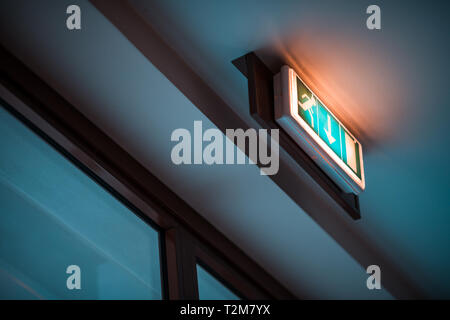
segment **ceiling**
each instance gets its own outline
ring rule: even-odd
[[[230,65],[230,61],[253,50],[276,72],[284,62],[305,76],[321,97],[356,135],[363,142],[367,189],[361,196],[362,219],[357,226],[430,295],[438,297],[450,296],[450,277],[446,274],[450,264],[450,206],[448,201],[450,178],[447,128],[450,117],[448,82],[449,61],[448,57],[450,24],[445,14],[450,8],[447,1],[434,2],[432,7],[425,1],[378,1],[382,14],[382,31],[370,31],[365,26],[365,10],[370,3],[362,1],[255,1],[230,1],[212,2],[197,0],[181,3],[177,1],[154,1],[132,0],[136,8],[211,86],[244,118],[249,118],[245,79]]]
[[[447,57],[449,24],[443,17],[446,4],[426,6],[424,2],[382,3],[382,31],[370,31],[365,28],[365,9],[369,3],[350,1],[338,4],[332,1],[172,1],[130,1],[136,9],[162,37],[247,124],[257,126],[249,115],[246,79],[231,65],[232,60],[253,50],[275,71],[284,63],[288,63],[307,78],[324,100],[363,143],[367,190],[360,196],[362,219],[348,225],[382,250],[426,295],[433,297],[450,297],[450,278],[447,274],[450,264],[450,212],[447,198],[450,182],[447,124],[450,115],[447,88],[449,63]],[[177,128],[193,128],[193,120],[202,120],[204,129],[216,126],[149,61],[88,1],[22,1],[0,2],[0,42],[7,48],[257,262],[298,296],[316,298],[391,298],[386,290],[368,291],[365,283],[367,276],[363,267],[268,177],[260,176],[257,166],[175,166],[170,159],[172,131]],[[82,10],[82,31],[70,33],[65,27],[65,8],[70,4],[78,4]],[[323,214],[336,210],[325,195],[318,195],[317,208],[323,208]]]

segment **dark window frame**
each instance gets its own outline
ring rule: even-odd
[[[160,232],[161,275],[163,299],[198,299],[196,265],[197,261],[240,297],[250,299],[295,299],[296,297],[281,285],[191,207],[160,181],[49,86],[4,48],[0,46],[0,98],[5,102],[9,111],[112,194],[146,222]]]

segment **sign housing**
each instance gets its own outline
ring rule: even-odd
[[[296,142],[327,174],[343,191],[358,194],[365,189],[365,183],[362,150],[361,144],[344,126],[309,88],[296,73],[295,71],[287,66],[283,66],[280,72],[274,78],[275,106],[275,118],[279,124]]]

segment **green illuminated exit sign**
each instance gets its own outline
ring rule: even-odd
[[[276,120],[280,125],[341,188],[345,191],[357,194],[364,190],[365,184],[362,151],[361,144],[313,92],[291,68],[284,66],[274,79],[275,103],[275,114]]]

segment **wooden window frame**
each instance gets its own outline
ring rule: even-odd
[[[163,299],[198,299],[196,265],[198,261],[243,298],[250,299],[295,299],[297,298],[264,270],[185,202],[83,115],[74,107],[4,48],[0,46],[0,97],[6,108],[30,128],[114,195],[139,216],[156,227],[160,234],[160,241]]]

